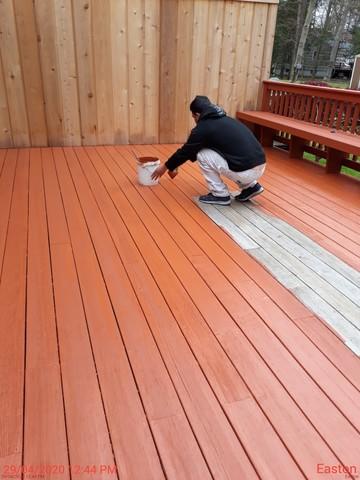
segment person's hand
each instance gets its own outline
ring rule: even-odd
[[[176,169],[172,171],[171,172],[169,169],[168,174],[171,179],[173,179],[177,176],[178,172],[178,169]]]
[[[164,175],[167,170],[167,168],[165,164],[162,164],[153,172],[151,176],[152,180],[156,180],[160,178],[163,174]]]

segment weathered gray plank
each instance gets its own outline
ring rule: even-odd
[[[318,316],[322,318],[337,331],[344,341],[356,354],[360,355],[360,292],[358,278],[359,273],[289,225],[263,212],[251,202],[244,204],[233,203],[231,207],[221,207],[203,204],[198,202],[199,207],[222,228],[227,231],[238,244],[261,263],[287,288],[293,292],[296,297]]]
[[[333,267],[338,262],[343,263],[332,254],[332,267],[325,263],[314,254],[308,251],[300,244],[295,241],[287,235],[286,231],[280,230],[265,218],[264,215],[259,215],[259,209],[249,208],[246,205],[236,204],[232,207],[250,222],[269,236],[279,245],[283,247],[307,266],[351,301],[351,302],[360,307],[360,288],[336,271]],[[360,278],[358,284],[360,286]]]
[[[322,279],[319,275],[309,268],[300,260],[294,256],[292,251],[284,246],[275,242],[272,238],[273,232],[269,232],[264,225],[260,228],[247,220],[242,211],[237,206],[230,208],[223,208],[223,214],[236,225],[255,242],[283,264],[289,270],[300,278],[303,282],[309,286],[322,298],[334,308],[356,327],[360,329],[360,309],[341,293],[326,281]]]
[[[231,235],[235,240],[243,249],[248,250],[255,248],[258,248],[258,244],[253,241],[233,223],[229,220],[219,211],[211,205],[203,204],[199,202],[196,197],[196,201],[204,212],[219,226]]]
[[[248,202],[245,207],[256,212],[258,216],[265,219],[280,231],[286,234],[290,238],[299,244],[307,251],[326,264],[332,267],[337,272],[350,281],[356,286],[360,285],[360,272],[351,267],[326,250],[304,234],[282,220],[274,216],[265,213],[251,202]]]

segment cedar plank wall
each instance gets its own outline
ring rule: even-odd
[[[183,142],[193,124],[188,109],[189,102],[195,94],[205,94],[220,104],[233,116],[237,109],[257,107],[261,79],[268,79],[277,9],[277,0],[239,1],[219,0],[0,0],[0,147],[129,143]]]

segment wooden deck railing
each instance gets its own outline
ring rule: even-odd
[[[360,134],[360,91],[349,90],[294,84],[290,84],[283,82],[264,81],[262,105],[262,110],[324,126],[334,129],[346,131],[356,134]]]
[[[261,110],[292,119],[301,120],[316,125],[328,128],[331,132],[340,131],[346,132],[351,135],[360,136],[360,91],[306,85],[269,81],[263,81],[263,93]],[[326,146],[313,141],[308,141],[306,145],[302,146],[304,151],[314,154],[318,157],[326,156]],[[341,164],[360,172],[360,157],[347,154],[341,160]],[[280,131],[275,138],[284,143],[290,144],[290,134]]]

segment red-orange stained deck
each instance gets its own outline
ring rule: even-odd
[[[49,465],[53,471],[44,478],[70,478],[69,465],[94,466],[96,474],[77,470],[72,478],[171,479],[261,479],[342,478],[337,474],[317,474],[317,464],[356,466],[360,475],[360,361],[336,335],[196,207],[191,197],[206,190],[197,166],[188,164],[173,183],[166,176],[155,189],[137,186],[134,160],[129,147],[0,150],[0,246],[1,266],[0,303],[0,473],[11,473],[6,465]],[[289,161],[282,152],[268,151],[269,164],[263,183],[266,189],[257,204],[288,222],[357,269],[360,265],[359,204],[359,183],[325,174],[321,169],[303,162]],[[168,156],[175,146],[137,146],[142,154]],[[100,465],[117,466],[118,474],[100,471]]]

